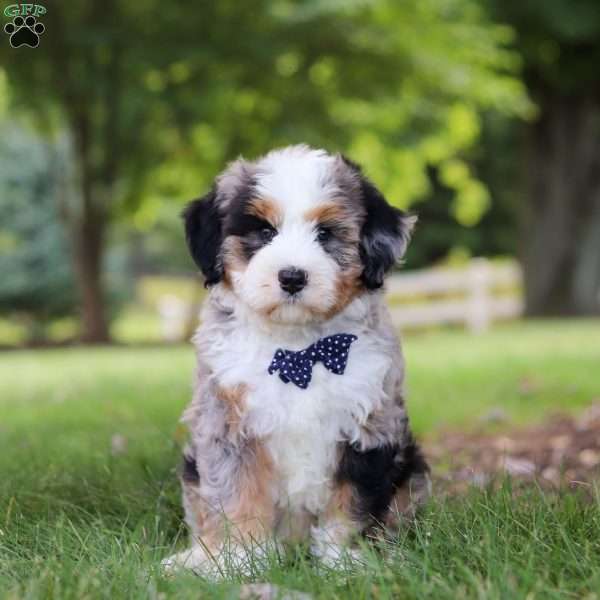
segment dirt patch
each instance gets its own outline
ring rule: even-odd
[[[425,451],[431,463],[435,479],[442,488],[452,492],[464,491],[471,485],[484,486],[493,480],[508,474],[518,482],[535,481],[544,487],[557,488],[564,485],[590,488],[592,483],[600,479],[600,399],[578,417],[558,415],[538,426],[514,429],[495,434],[481,432],[465,433],[454,431],[443,432],[433,440],[425,441]]]

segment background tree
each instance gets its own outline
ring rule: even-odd
[[[13,102],[35,116],[40,128],[65,130],[71,140],[76,192],[62,199],[61,211],[67,221],[77,283],[82,305],[82,336],[87,342],[105,341],[109,336],[103,280],[103,257],[111,224],[126,217],[137,229],[150,226],[164,207],[166,198],[183,198],[200,193],[224,162],[241,153],[254,155],[277,145],[303,141],[347,152],[365,164],[395,203],[404,206],[428,193],[427,169],[435,164],[454,195],[453,212],[462,223],[475,224],[489,204],[486,191],[461,156],[478,139],[480,110],[505,110],[513,114],[527,111],[527,101],[515,76],[515,56],[506,49],[510,32],[489,22],[476,0],[427,0],[330,3],[322,1],[296,3],[262,0],[211,2],[191,9],[189,3],[111,0],[103,3],[84,0],[75,4],[50,6],[43,18],[46,29],[39,49],[2,49]]]
[[[0,313],[25,324],[30,343],[43,341],[45,334],[44,327],[50,319],[71,314],[76,306],[76,296],[66,240],[56,205],[57,184],[55,173],[65,164],[57,149],[27,132],[23,127],[6,123],[0,129],[0,162],[2,169],[0,180],[0,271],[2,278],[0,289]]]
[[[513,176],[523,179],[521,194],[523,206],[522,258],[525,272],[526,306],[528,314],[590,314],[600,312],[600,116],[600,12],[597,0],[530,0],[526,2],[493,1],[491,5],[493,16],[515,28],[517,35],[516,46],[524,61],[524,79],[539,111],[537,117],[525,130],[522,139],[523,152],[514,154]]]

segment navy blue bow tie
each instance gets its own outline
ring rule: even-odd
[[[312,369],[314,364],[319,361],[330,371],[340,375],[344,373],[347,362],[350,346],[358,337],[354,335],[341,333],[326,337],[320,339],[303,350],[297,351],[278,349],[268,369],[269,375],[279,371],[279,378],[285,383],[293,382],[298,387],[306,389],[312,378]]]

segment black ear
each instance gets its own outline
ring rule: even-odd
[[[385,275],[392,267],[405,253],[416,218],[390,205],[378,189],[367,179],[361,175],[361,188],[366,215],[366,219],[361,230],[360,254],[364,267],[361,279],[366,288],[371,290],[380,288],[383,284]]]
[[[223,275],[223,269],[220,258],[220,253],[222,241],[222,217],[219,213],[216,203],[216,190],[214,189],[202,198],[190,202],[183,212],[186,239],[189,250],[192,257],[201,270],[205,278],[205,286],[209,286],[218,283]]]

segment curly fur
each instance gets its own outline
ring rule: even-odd
[[[182,477],[186,518],[192,537],[192,548],[165,561],[167,568],[187,567],[205,575],[213,574],[225,545],[241,556],[248,540],[309,541],[315,555],[332,562],[351,546],[354,536],[369,533],[382,524],[397,526],[401,519],[393,511],[411,516],[429,491],[428,467],[411,435],[403,395],[404,360],[380,290],[385,274],[404,253],[415,219],[390,206],[353,162],[303,145],[275,151],[252,163],[238,159],[218,179],[213,190],[205,199],[192,203],[185,213],[187,239],[192,255],[211,286],[194,341],[197,352],[197,372],[193,399],[183,417],[190,433]],[[317,363],[309,388],[301,389],[268,374],[267,368],[277,348],[300,350],[318,339],[341,332],[356,335],[343,376],[334,375]],[[306,287],[293,296],[280,289],[277,272],[288,267],[303,269],[309,275]]]

